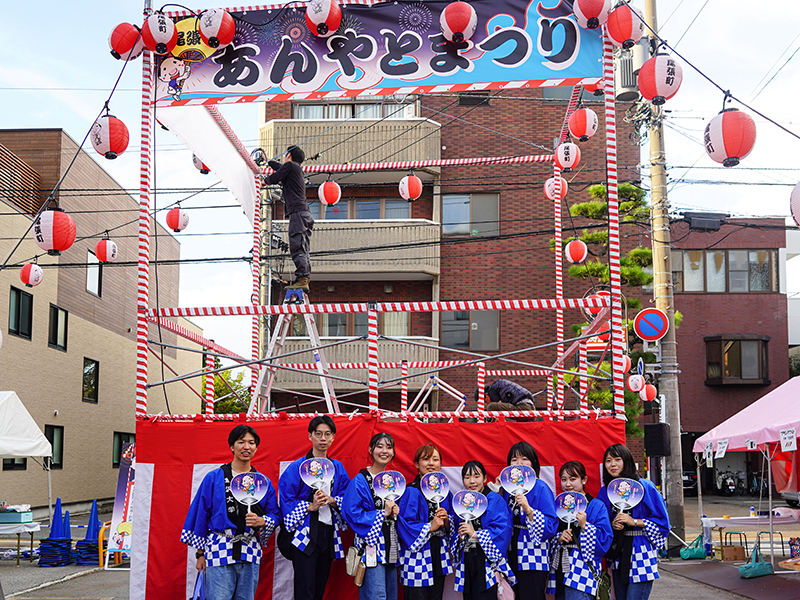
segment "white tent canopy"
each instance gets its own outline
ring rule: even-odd
[[[45,457],[51,457],[52,453],[51,445],[14,391],[2,391],[0,395],[0,458]]]

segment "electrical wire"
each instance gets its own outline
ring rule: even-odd
[[[675,46],[679,45],[682,40],[694,24],[704,9],[708,4],[709,0],[706,0],[705,2],[686,29],[678,41]]]

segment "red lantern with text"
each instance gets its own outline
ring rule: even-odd
[[[167,226],[175,232],[181,232],[189,225],[189,216],[187,212],[178,207],[169,210],[166,219]]]
[[[335,205],[341,198],[341,188],[337,183],[331,180],[326,181],[319,187],[318,192],[319,198],[322,203],[326,205]]]
[[[756,128],[755,123],[749,115],[734,108],[724,110],[710,121],[705,128],[704,137],[704,143],[706,151],[710,158],[726,167],[735,166],[751,152],[756,140]]]
[[[42,249],[46,250],[49,255],[56,256],[70,248],[74,243],[76,235],[76,227],[74,221],[69,215],[59,208],[52,208],[44,211],[35,222],[33,227],[35,243]]]
[[[566,196],[568,189],[568,185],[565,179],[560,177],[556,178],[554,177],[547,180],[544,185],[544,192],[547,198],[554,201],[562,200]],[[560,186],[559,190],[556,190],[556,181],[560,180]]]
[[[399,192],[402,198],[410,202],[417,200],[421,196],[423,189],[423,185],[421,179],[412,174],[404,177],[399,184]]]
[[[574,111],[570,117],[568,123],[570,134],[581,141],[586,141],[594,135],[598,128],[598,119],[597,114],[592,110],[587,108],[583,108]]]
[[[645,381],[643,376],[637,374],[635,375],[630,375],[627,381],[628,389],[634,393],[639,392],[644,389],[645,385]]]
[[[161,12],[157,12],[149,16],[145,21],[142,28],[142,36],[147,49],[159,55],[165,55],[170,53],[174,49],[177,44],[178,38],[178,33],[173,21]]]
[[[579,263],[585,261],[588,256],[588,249],[586,244],[581,240],[571,240],[565,247],[565,256],[568,261],[572,263]]]
[[[477,15],[475,10],[469,3],[458,0],[446,6],[442,12],[440,18],[440,28],[445,38],[449,41],[459,43],[467,41],[471,38],[475,31],[477,26]]]
[[[118,248],[115,242],[108,239],[104,239],[97,242],[95,246],[95,255],[100,262],[106,263],[110,263],[115,261],[118,255]]]
[[[600,291],[595,294],[590,295],[588,298],[595,299],[602,299],[606,301],[610,298],[610,292],[606,291]],[[602,306],[597,307],[589,307],[585,310],[591,315],[597,315],[606,307]]]
[[[612,0],[574,0],[573,5],[573,12],[579,25],[586,29],[595,29],[606,23],[611,12],[612,6]]]
[[[194,153],[192,156],[192,161],[195,168],[199,170],[201,174],[207,175],[210,171],[210,170]]]
[[[632,361],[629,355],[623,355],[623,372],[626,373],[630,371],[632,367]]]
[[[638,9],[627,4],[621,4],[610,13],[606,26],[610,38],[613,44],[624,49],[632,48],[642,37],[645,29],[643,16]]]
[[[24,266],[21,271],[20,276],[21,281],[28,287],[34,287],[40,284],[43,279],[43,271],[41,267],[34,263],[29,263]]]
[[[643,97],[651,101],[655,105],[663,105],[665,101],[673,97],[679,90],[683,77],[681,65],[666,54],[659,54],[646,61],[640,70],[638,77],[638,84],[639,90]]]
[[[93,146],[96,151],[108,159],[114,159],[126,150],[129,142],[129,133],[127,128],[121,120],[108,113],[106,113],[97,119],[93,125],[89,136]]]
[[[554,162],[562,171],[576,167],[580,162],[581,154],[579,146],[569,141],[558,146],[554,155]]]
[[[642,401],[646,401],[651,402],[656,398],[657,394],[657,389],[654,385],[650,384],[646,384],[639,392],[639,396]]]
[[[140,31],[138,27],[129,23],[120,23],[111,32],[108,39],[111,55],[117,59],[130,60],[139,56],[144,47],[144,43],[141,37]]]
[[[790,198],[790,212],[793,219],[796,225],[800,226],[800,182],[793,189]]]
[[[322,37],[328,37],[334,34],[338,29],[341,23],[342,17],[341,9],[336,0],[310,0],[306,8],[306,23],[309,29],[315,36]]]
[[[199,32],[202,39],[208,46],[215,49],[224,47],[230,44],[233,40],[235,34],[236,28],[233,17],[226,11],[222,9],[208,9],[201,13],[199,20]]]

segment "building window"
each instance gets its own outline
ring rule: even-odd
[[[317,322],[321,337],[355,337],[368,335],[368,313],[337,313],[335,314],[320,314]],[[378,318],[378,334],[394,337],[407,337],[409,333],[409,319],[407,313],[379,313]]]
[[[112,468],[119,468],[124,444],[131,444],[135,443],[135,434],[131,433],[118,432],[114,432],[113,437],[113,449]]]
[[[27,458],[3,458],[2,469],[3,471],[14,470],[27,470]]]
[[[27,339],[31,339],[32,331],[32,312],[33,296],[12,286],[10,295],[9,316],[9,333]]]
[[[546,87],[542,88],[542,97],[544,100],[567,101],[570,99],[573,88],[568,86],[559,86],[557,87]],[[604,100],[603,95],[597,96],[583,88],[579,99],[583,102],[601,102]]]
[[[779,292],[777,250],[761,250],[673,250],[671,256],[673,276],[673,287],[675,292],[692,293],[762,293]]]
[[[486,92],[480,91],[482,92],[458,92],[458,106],[489,106],[490,102],[490,92],[486,91]]]
[[[442,198],[442,235],[467,235],[475,237],[485,237],[499,235],[498,212],[499,196],[495,194],[444,194]]]
[[[83,375],[83,401],[87,402],[98,403],[98,398],[99,366],[99,362],[88,358],[84,358]]]
[[[50,313],[49,334],[48,343],[50,347],[64,351],[67,351],[67,332],[68,312],[52,304],[50,306]]]
[[[95,255],[92,251],[87,251],[87,276],[86,291],[98,297],[102,297],[102,265]]]
[[[351,118],[360,119],[408,119],[417,117],[417,106],[415,101],[408,101],[405,96],[396,98],[389,96],[372,96],[364,99],[358,99],[354,102],[340,102],[323,104],[319,103],[297,103],[293,105],[293,118],[303,120],[318,120],[325,119],[342,120]]]
[[[51,464],[51,469],[63,469],[63,463],[64,428],[61,426],[45,425],[45,436],[51,444],[53,453]]]
[[[410,203],[404,200],[384,199],[352,200],[342,200],[335,205],[324,205],[318,202],[311,203],[310,209],[313,215],[319,215],[320,219],[328,220],[355,219],[362,220],[410,219]]]
[[[768,370],[768,348],[769,336],[728,334],[705,337],[707,360],[707,368],[706,385],[770,385]]]
[[[499,350],[499,311],[441,311],[441,343],[443,347],[484,351],[491,350]]]

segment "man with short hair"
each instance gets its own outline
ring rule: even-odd
[[[257,586],[262,547],[266,545],[280,518],[275,491],[267,477],[267,493],[260,502],[248,507],[236,501],[231,492],[231,481],[235,475],[257,471],[250,464],[260,443],[260,437],[253,427],[242,424],[233,428],[228,437],[228,443],[233,454],[233,460],[205,475],[193,499],[181,533],[181,542],[196,548],[197,570],[205,573],[206,600],[253,600]]]
[[[275,172],[265,178],[268,184],[281,184],[285,208],[283,213],[289,220],[288,234],[291,257],[296,267],[295,276],[295,282],[286,289],[302,289],[305,293],[309,293],[309,280],[311,269],[309,256],[310,248],[310,239],[314,224],[306,197],[305,179],[302,170],[301,165],[305,158],[303,150],[297,146],[288,147],[282,164],[275,161],[269,161],[269,165]]]
[[[279,481],[280,505],[285,529],[292,534],[292,549],[290,558],[294,568],[294,600],[322,600],[333,559],[344,557],[340,533],[346,526],[340,512],[344,493],[350,482],[349,476],[341,462],[329,458],[328,453],[336,435],[336,425],[329,415],[313,417],[309,424],[307,433],[313,447],[307,454],[291,463],[282,474]],[[331,483],[316,491],[304,483],[300,476],[300,466],[306,459],[330,459],[334,466],[335,474]]]

